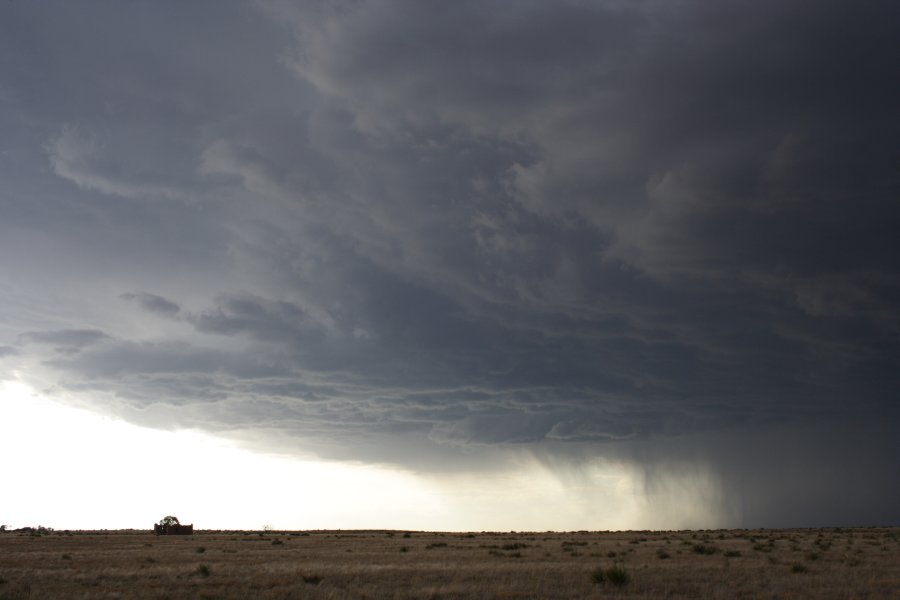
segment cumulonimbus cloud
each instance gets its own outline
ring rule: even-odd
[[[127,11],[108,10],[110,26],[91,36],[77,27],[58,27],[64,39],[28,56],[0,34],[0,48],[46,78],[11,80],[18,93],[0,98],[25,124],[11,133],[10,157],[33,147],[40,169],[4,173],[10,191],[0,237],[5,280],[28,283],[0,288],[8,313],[0,323],[8,361],[72,393],[88,393],[127,418],[161,425],[151,406],[165,406],[166,425],[235,433],[290,451],[398,463],[424,470],[445,460],[471,468],[492,451],[509,448],[579,461],[593,455],[618,456],[646,467],[648,490],[675,489],[655,480],[671,454],[674,474],[727,486],[720,502],[744,497],[748,513],[766,522],[781,482],[745,450],[768,442],[787,453],[792,430],[811,448],[785,469],[811,472],[832,438],[845,452],[844,469],[871,458],[874,473],[888,473],[897,452],[882,429],[872,434],[879,453],[862,449],[864,424],[896,415],[899,306],[896,182],[896,8],[885,3],[823,2],[814,11],[779,2],[532,2],[511,8],[471,1],[438,5],[391,1],[342,4],[260,2],[261,11],[239,17],[228,6],[202,18],[161,8],[150,11],[168,43],[143,44]],[[860,482],[866,498],[897,495],[875,475]],[[732,472],[745,468],[763,492],[745,491]],[[61,47],[86,53],[62,72]],[[63,103],[73,80],[94,82]],[[111,46],[130,60],[102,61]],[[835,491],[817,471],[816,486]],[[837,518],[829,505],[816,519]]]

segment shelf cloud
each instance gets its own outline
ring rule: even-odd
[[[163,428],[194,428],[237,439],[257,450],[395,465],[421,473],[480,473],[505,468],[504,455],[525,453],[560,474],[599,458],[618,461],[640,472],[646,497],[662,502],[698,480],[714,487],[717,524],[754,526],[898,523],[900,446],[889,424],[900,422],[900,252],[897,162],[899,133],[896,43],[900,13],[893,3],[824,1],[814,8],[783,2],[389,2],[261,2],[122,5],[6,2],[0,12],[0,163],[0,373],[139,424]]]

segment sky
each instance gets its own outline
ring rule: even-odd
[[[201,528],[386,528],[440,530],[543,530],[900,525],[900,112],[900,8],[893,2],[730,0],[314,1],[10,1],[0,4],[0,471],[15,487],[0,498],[0,523],[75,528],[147,527],[168,513]]]

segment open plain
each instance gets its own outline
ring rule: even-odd
[[[0,600],[47,598],[210,598],[434,599],[633,598],[817,598],[900,598],[900,528],[861,529],[743,530],[658,532],[434,533],[392,531],[200,532],[191,536],[156,537],[149,532],[53,532],[40,535],[8,532],[0,535]]]

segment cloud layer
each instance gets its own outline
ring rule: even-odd
[[[897,181],[897,9],[889,3],[824,2],[810,9],[778,2],[628,2],[423,3],[419,2],[273,3],[116,6],[6,3],[0,13],[0,75],[0,168],[5,185],[0,194],[0,367],[47,389],[143,424],[166,428],[193,427],[239,437],[257,448],[394,464],[426,472],[495,468],[492,457],[525,450],[551,463],[611,456],[643,469],[651,496],[691,469],[713,474],[729,524],[815,524],[853,521],[868,506],[881,522],[897,522],[900,488],[891,473],[900,452],[884,423],[898,420],[900,305]],[[860,500],[839,500],[850,480]]]

